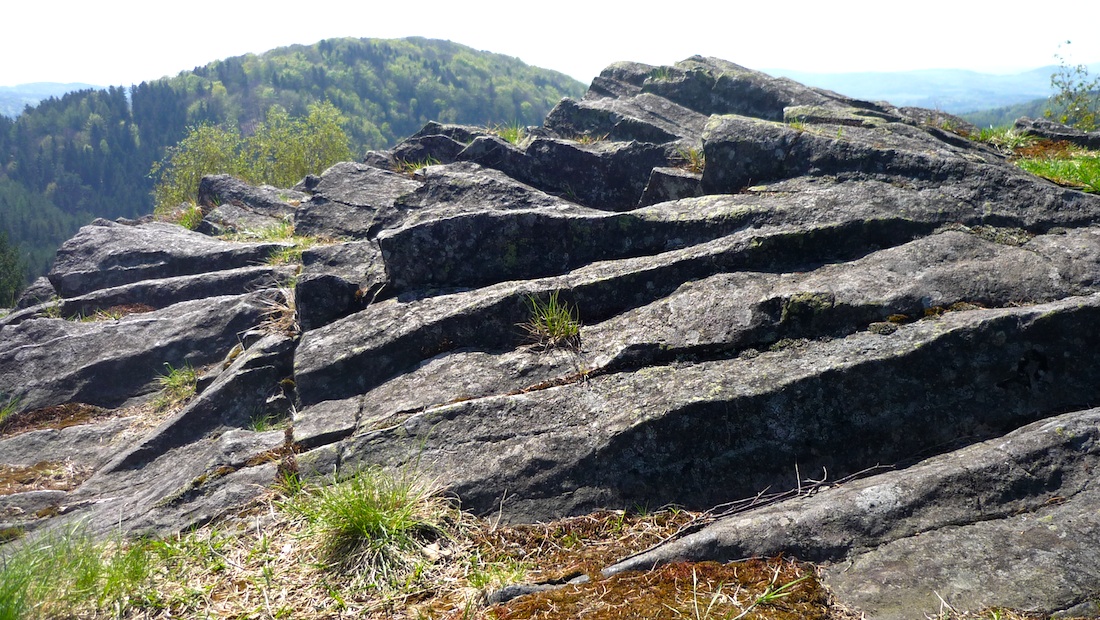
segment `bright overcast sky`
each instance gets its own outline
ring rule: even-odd
[[[1071,39],[1070,58],[1074,63],[1100,63],[1100,0],[1065,0],[1019,9],[1000,2],[922,0],[918,2],[752,1],[723,0],[624,2],[549,0],[544,2],[455,0],[311,0],[307,1],[171,0],[164,2],[145,0],[4,0],[0,5],[0,87],[39,81],[126,85],[177,73],[214,60],[294,44],[311,44],[325,38],[422,36],[449,40],[475,48],[515,56],[527,63],[564,72],[586,83],[608,64],[619,59],[666,65],[695,54],[715,56],[755,69],[781,69],[816,72],[888,71],[954,67],[989,72],[1008,72],[1052,65],[1060,43]],[[1044,15],[1040,7],[1058,12]]]

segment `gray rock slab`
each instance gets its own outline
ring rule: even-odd
[[[61,297],[71,297],[85,294],[95,290],[129,284],[143,280],[165,278],[239,268],[263,264],[274,251],[286,247],[286,243],[241,243],[218,240],[173,224],[154,222],[130,226],[99,220],[85,227],[59,249],[53,266],[48,277]]]
[[[380,212],[388,211],[396,198],[419,187],[420,183],[403,175],[363,164],[345,162],[334,165],[324,172],[310,199],[299,206],[294,216],[295,232],[300,235],[357,239],[372,237],[376,232],[375,221]]]
[[[838,477],[878,464],[910,459],[925,450],[943,449],[961,437],[997,434],[1041,417],[1047,411],[1071,408],[1089,401],[1096,378],[1090,364],[1075,364],[1091,350],[1082,330],[1100,311],[1098,297],[1085,297],[1029,307],[951,313],[938,320],[905,325],[888,337],[864,331],[841,339],[808,343],[748,358],[644,368],[529,393],[472,400],[431,409],[412,416],[396,428],[361,433],[345,442],[342,463],[369,462],[398,465],[414,459],[451,486],[467,507],[484,512],[496,510],[507,492],[503,515],[517,520],[537,520],[609,506],[673,503],[702,509],[773,486],[792,488],[796,462],[805,471],[827,470]],[[1075,349],[1064,356],[1047,349],[1052,341]]]
[[[606,568],[606,575],[676,561],[726,560],[781,554],[828,563],[822,572],[826,584],[841,602],[876,619],[921,619],[940,611],[941,598],[961,613],[995,606],[1051,613],[1090,603],[1089,593],[1100,589],[1100,578],[1091,568],[1100,556],[1100,519],[1096,510],[1100,497],[1091,483],[1100,449],[1100,410],[1090,409],[1048,418],[999,437],[924,461],[911,467],[837,485],[803,496],[725,518],[698,531]]]
[[[70,402],[79,402],[108,407],[118,406],[133,397],[153,391],[152,381],[165,370],[165,362],[177,368],[187,364],[199,366],[220,360],[237,341],[238,335],[258,325],[265,316],[264,294],[260,292],[246,295],[214,297],[176,304],[159,311],[129,315],[117,320],[90,322],[77,322],[58,319],[33,319],[4,329],[0,338],[0,383],[19,396],[21,411]]]

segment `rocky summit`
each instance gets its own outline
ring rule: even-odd
[[[694,57],[665,68],[622,62],[605,68],[582,100],[563,99],[540,126],[511,142],[484,128],[431,123],[393,149],[333,167],[287,190],[249,187],[227,176],[205,178],[200,193],[205,219],[196,232],[162,222],[93,222],[61,247],[52,270],[0,322],[0,387],[12,411],[0,436],[0,464],[13,469],[64,462],[73,474],[68,487],[0,495],[0,527],[39,531],[79,517],[98,529],[164,536],[226,515],[258,495],[287,467],[318,477],[374,464],[422,471],[446,484],[468,510],[516,522],[548,520],[605,508],[635,509],[673,504],[716,515],[709,525],[605,569],[608,574],[674,562],[782,555],[818,563],[823,581],[843,605],[877,619],[923,618],[947,605],[959,611],[998,607],[1075,615],[1100,614],[1100,409],[1100,197],[1061,187],[1017,169],[997,148],[965,138],[966,122],[938,112],[860,101],[711,58]],[[199,369],[198,393],[184,408],[153,414],[160,374],[187,366]],[[297,242],[249,234],[288,221],[313,244],[279,264]],[[539,316],[556,310],[567,331],[547,331]],[[267,418],[293,421],[285,431],[256,423]],[[42,428],[37,419],[69,420]]]

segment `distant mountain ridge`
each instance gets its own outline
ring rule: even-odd
[[[42,101],[52,97],[59,97],[69,92],[88,89],[98,89],[102,86],[80,83],[36,82],[11,86],[0,86],[0,115],[14,118],[24,111],[27,106],[35,106]]]
[[[895,105],[931,108],[957,114],[1010,106],[1047,98],[1051,93],[1050,76],[1058,70],[1057,64],[1018,73],[1005,75],[953,69],[894,72],[816,73],[776,69],[767,72],[777,76],[788,77],[806,85],[829,89],[848,96],[876,101],[887,101]],[[1095,74],[1100,70],[1100,62],[1090,65],[1090,73]]]
[[[0,116],[0,228],[21,248],[31,276],[45,273],[58,245],[93,218],[137,217],[152,212],[150,167],[193,126],[204,123],[232,125],[247,136],[272,106],[281,106],[293,116],[303,116],[311,103],[328,100],[344,114],[353,151],[384,148],[420,129],[429,120],[478,125],[501,124],[537,124],[563,96],[580,96],[587,86],[561,73],[530,66],[513,57],[480,51],[453,42],[415,37],[403,39],[327,39],[311,45],[297,45],[215,61],[179,74],[126,87],[86,88],[51,96],[15,116]]]

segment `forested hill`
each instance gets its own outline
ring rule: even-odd
[[[420,38],[392,39],[333,39],[221,60],[172,76],[126,88],[78,91],[44,101],[14,119],[0,116],[0,230],[21,247],[31,277],[45,272],[57,246],[93,217],[135,217],[152,211],[150,166],[184,136],[188,127],[202,122],[236,124],[246,135],[273,105],[283,106],[291,115],[304,114],[309,103],[328,100],[348,117],[347,129],[356,151],[388,146],[432,120],[482,125],[494,123],[538,124],[562,96],[582,96],[585,85],[563,74],[526,65],[516,58],[474,50],[452,42]]]

